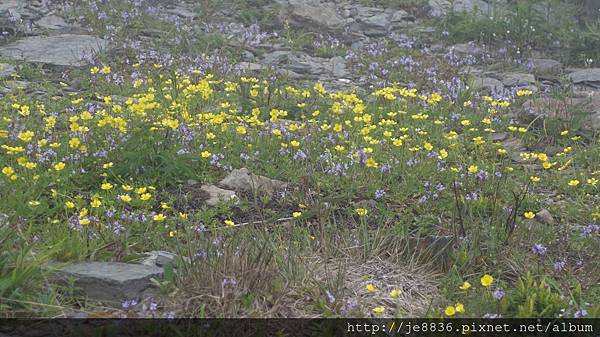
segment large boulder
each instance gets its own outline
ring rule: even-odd
[[[74,286],[80,290],[87,297],[94,300],[115,303],[120,303],[124,300],[139,298],[143,296],[144,292],[152,285],[150,279],[153,278],[161,278],[163,270],[155,266],[114,262],[80,262],[65,266],[56,270],[54,276],[60,283],[69,284],[70,280],[74,280]],[[55,267],[54,263],[51,268]]]
[[[36,62],[62,66],[81,66],[85,64],[84,59],[92,57],[98,52],[106,48],[108,44],[107,41],[97,37],[88,35],[66,34],[45,37],[41,36],[28,37],[9,44],[0,48],[0,56],[23,60],[31,62]]]

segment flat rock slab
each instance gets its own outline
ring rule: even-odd
[[[571,73],[567,76],[576,84],[592,84],[600,82],[600,68],[592,68],[588,69],[582,69]]]
[[[200,189],[208,194],[208,199],[204,201],[208,206],[215,207],[221,202],[229,202],[233,201],[234,203],[238,201],[238,198],[234,191],[223,189],[213,185],[203,185]]]
[[[107,41],[97,37],[88,35],[66,34],[44,37],[38,36],[25,38],[0,48],[0,56],[23,60],[31,62],[37,62],[62,66],[80,66],[84,65],[83,59],[87,57],[91,56],[107,47],[108,43]]]
[[[74,278],[74,286],[82,291],[88,298],[96,300],[116,303],[120,303],[124,300],[139,298],[143,295],[143,292],[151,286],[150,278],[158,278],[162,276],[163,270],[155,266],[150,266],[138,264],[131,264],[115,262],[82,262],[68,265],[56,271],[55,276],[58,280],[64,283]]]
[[[65,22],[63,18],[55,15],[47,15],[49,16],[42,17],[40,20],[36,21],[36,25],[40,27],[40,28],[52,30],[59,30],[64,29],[69,27],[69,25]]]

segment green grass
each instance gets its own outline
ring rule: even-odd
[[[164,317],[171,311],[182,317],[317,317],[370,316],[479,317],[490,313],[510,317],[557,317],[563,308],[569,317],[584,308],[590,316],[599,316],[597,231],[589,226],[600,219],[598,135],[582,128],[579,113],[521,123],[512,121],[526,101],[542,95],[524,91],[507,99],[442,84],[459,80],[458,68],[441,57],[383,40],[378,52],[358,50],[347,65],[354,76],[367,78],[366,89],[330,90],[315,82],[292,81],[269,72],[239,75],[219,72],[218,64],[203,73],[189,64],[199,54],[234,55],[239,45],[219,33],[183,32],[155,17],[137,16],[126,27],[118,21],[119,4],[103,3],[110,15],[106,22],[89,20],[98,34],[105,33],[107,23],[118,27],[114,36],[120,43],[151,27],[165,32],[163,36],[146,40],[144,47],[170,51],[174,58],[137,59],[138,49],[125,47],[99,56],[98,64],[66,73],[64,83],[78,84],[79,93],[64,94],[64,85],[42,80],[50,74],[47,69],[21,65],[20,76],[44,85],[51,94],[32,98],[20,92],[0,98],[0,212],[8,214],[10,226],[0,228],[0,241],[9,248],[2,252],[0,285],[1,311],[4,316],[35,315],[45,317],[80,309],[97,318],[113,314],[78,295],[72,287],[57,287],[43,266],[50,260],[69,262],[88,260],[134,262],[145,252],[162,249],[178,254],[174,268],[166,267],[164,280],[155,280],[156,293],[150,301],[158,302],[159,311],[122,310],[119,314]],[[244,167],[257,174],[289,183],[284,194],[238,192],[240,203],[206,207],[198,186],[218,183],[231,169]],[[521,23],[532,8],[521,8],[502,22],[453,13],[447,18],[453,40],[496,41],[488,35]],[[311,33],[284,27],[280,41],[292,49],[326,57],[346,54],[345,45],[314,50]],[[540,33],[514,32],[509,37],[522,46],[545,43]],[[198,13],[208,17],[230,6],[253,7],[251,2],[217,4],[209,1]],[[525,164],[510,159],[521,154],[503,141],[491,141],[491,134],[503,132],[509,141],[523,144]],[[532,216],[546,208],[557,223],[547,225]],[[260,12],[248,12],[244,23],[261,22]],[[565,91],[556,91],[554,97],[568,102]],[[113,75],[123,76],[123,82],[114,82]]]

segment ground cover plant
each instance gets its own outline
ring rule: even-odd
[[[599,258],[600,253],[599,72],[590,61],[597,57],[579,50],[595,39],[594,23],[573,20],[544,24],[532,3],[501,4],[493,9],[506,15],[492,18],[477,14],[484,1],[364,1],[299,3],[294,1],[191,2],[111,1],[65,2],[11,7],[0,45],[0,271],[0,311],[3,317],[593,317],[600,315]],[[95,269],[115,262],[153,270],[140,291],[98,298],[89,286],[98,277]],[[60,53],[47,46],[42,51],[11,52],[33,38],[37,46],[47,39],[68,44],[69,53]],[[65,280],[55,277],[61,269],[84,265],[96,276],[73,274]],[[566,34],[560,60],[547,59],[557,53],[547,34]],[[74,61],[71,55],[82,49],[81,35],[98,39]],[[84,276],[93,279],[84,287],[76,281]],[[566,4],[546,3],[551,10]]]

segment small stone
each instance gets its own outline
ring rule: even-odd
[[[507,139],[508,138],[508,134],[505,132],[495,132],[490,134],[490,140],[493,141],[503,141]]]
[[[555,220],[549,211],[545,209],[540,210],[537,214],[536,212],[535,219],[538,221],[542,223],[550,225],[554,225],[556,223]]]
[[[160,267],[114,262],[80,262],[78,263],[70,264],[55,271],[54,277],[61,283],[68,284],[71,279],[74,281],[74,286],[82,291],[84,295],[91,299],[108,302],[115,304],[119,304],[124,300],[140,298],[145,290],[151,286],[150,278],[158,278],[162,276],[163,271]],[[49,266],[52,268],[56,263]]]
[[[0,80],[6,78],[10,78],[14,73],[15,75],[16,71],[15,67],[9,64],[4,63],[0,63]]]
[[[236,203],[238,201],[238,197],[234,191],[223,189],[213,185],[202,185],[201,190],[208,194],[208,199],[204,201],[208,206],[213,207],[217,206],[222,202],[232,202]]]
[[[451,51],[457,54],[466,55],[477,56],[481,56],[484,54],[484,50],[475,44],[473,43],[463,43],[461,44],[456,44],[450,47],[450,51]]]
[[[287,184],[281,181],[262,176],[251,174],[248,169],[244,168],[239,169],[235,169],[222,180],[218,184],[227,189],[249,193],[264,193],[267,195],[272,196],[277,191],[286,189]]]
[[[171,264],[174,265],[177,255],[173,253],[165,251],[152,251],[145,253],[146,257],[139,263],[147,266],[153,266],[162,267],[167,264]]]
[[[185,7],[177,5],[169,5],[165,10],[165,12],[169,14],[178,16],[178,17],[189,20],[193,20],[197,18],[197,14]]]
[[[503,75],[502,82],[506,87],[520,87],[529,85],[535,83],[535,78],[533,74],[521,73],[508,73]]]

